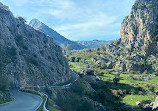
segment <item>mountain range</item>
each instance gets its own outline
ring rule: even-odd
[[[57,45],[58,43],[59,47],[62,43],[65,47],[69,44],[70,46],[71,44],[71,48],[69,49],[73,50],[71,49],[76,50],[84,49],[85,47],[84,46],[73,41],[69,40],[63,36],[59,34],[59,33],[55,31],[51,28],[46,25],[37,19],[34,19],[30,21],[29,25],[35,29],[40,31],[46,34],[47,35],[48,35],[53,38]]]
[[[87,48],[98,48],[105,45],[106,44],[110,42],[110,41],[97,40],[93,40],[91,41],[75,41],[78,43],[86,47]]]
[[[95,40],[89,41],[72,41],[66,38],[51,28],[43,23],[37,19],[32,19],[29,24],[29,25],[35,29],[40,31],[53,38],[57,45],[62,46],[60,45],[64,45],[66,47],[69,43],[70,47],[70,50],[79,50],[87,48],[97,48],[102,46],[108,43],[108,41]]]

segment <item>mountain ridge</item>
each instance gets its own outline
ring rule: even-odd
[[[76,50],[84,49],[85,47],[84,46],[77,43],[68,39],[61,35],[57,32],[55,31],[51,28],[46,25],[37,19],[32,19],[29,24],[29,25],[35,29],[40,31],[48,35],[53,38],[57,45],[58,43],[59,47],[62,43],[65,47],[69,44],[70,46],[71,44],[71,48],[69,49],[73,50],[71,49]]]
[[[75,41],[78,43],[85,46],[87,48],[98,48],[105,45],[106,44],[110,42],[111,41],[98,40],[92,40],[90,41]]]

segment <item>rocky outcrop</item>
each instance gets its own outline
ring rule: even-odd
[[[141,49],[144,53],[142,54],[146,54],[147,53],[145,49],[148,49],[150,44],[154,43],[155,40],[157,40],[157,38],[153,38],[158,35],[158,1],[156,0],[136,0],[136,1],[132,8],[130,13],[123,21],[121,26],[120,35],[121,42],[126,46],[126,44],[131,51],[141,51]],[[153,51],[155,51],[154,49]]]
[[[29,25],[35,29],[40,31],[48,35],[53,38],[56,43],[60,46],[62,43],[65,47],[69,44],[70,45],[70,49],[73,50],[79,50],[84,48],[86,47],[73,41],[69,40],[58,33],[46,25],[40,21],[36,19],[34,19],[30,21]]]
[[[153,102],[153,108],[152,106],[153,111],[158,111],[158,96],[155,100],[154,104]]]
[[[54,43],[53,39],[25,24],[25,20],[22,17],[14,18],[13,14],[9,11],[8,7],[3,5],[4,4],[0,3],[0,75],[7,77],[11,85],[14,85],[20,87],[20,86],[47,85],[52,85],[64,82],[68,80],[69,78],[69,67],[66,58],[62,55],[62,51],[60,47]]]
[[[152,109],[153,104],[151,100],[144,100],[142,101],[135,102],[137,103],[135,104],[144,109],[151,109],[147,111],[151,111]]]
[[[106,53],[114,57],[113,58],[114,68],[119,70],[124,71],[124,70],[129,72],[133,70],[136,71],[144,72],[146,70],[151,72],[154,71],[158,71],[157,62],[155,62],[158,58],[158,12],[158,1],[156,0],[136,0],[135,4],[133,5],[129,15],[124,19],[121,25],[120,34],[120,35],[119,39],[110,43],[106,45],[105,44],[106,49]]]

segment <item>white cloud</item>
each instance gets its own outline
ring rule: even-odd
[[[82,39],[89,36],[93,36],[98,34],[98,37],[100,33],[104,31],[105,32],[104,30],[108,29],[112,24],[113,26],[113,24],[116,19],[115,17],[110,17],[108,16],[104,13],[99,13],[97,14],[91,15],[90,18],[86,18],[84,22],[80,22],[75,24],[70,24],[57,27],[54,29],[56,30],[67,37],[71,37],[69,38],[73,40],[78,39],[76,40],[81,39]]]

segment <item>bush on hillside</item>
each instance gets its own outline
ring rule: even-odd
[[[9,86],[8,84],[8,80],[5,78],[1,76],[0,77],[0,91],[6,92],[4,91],[8,90]]]

